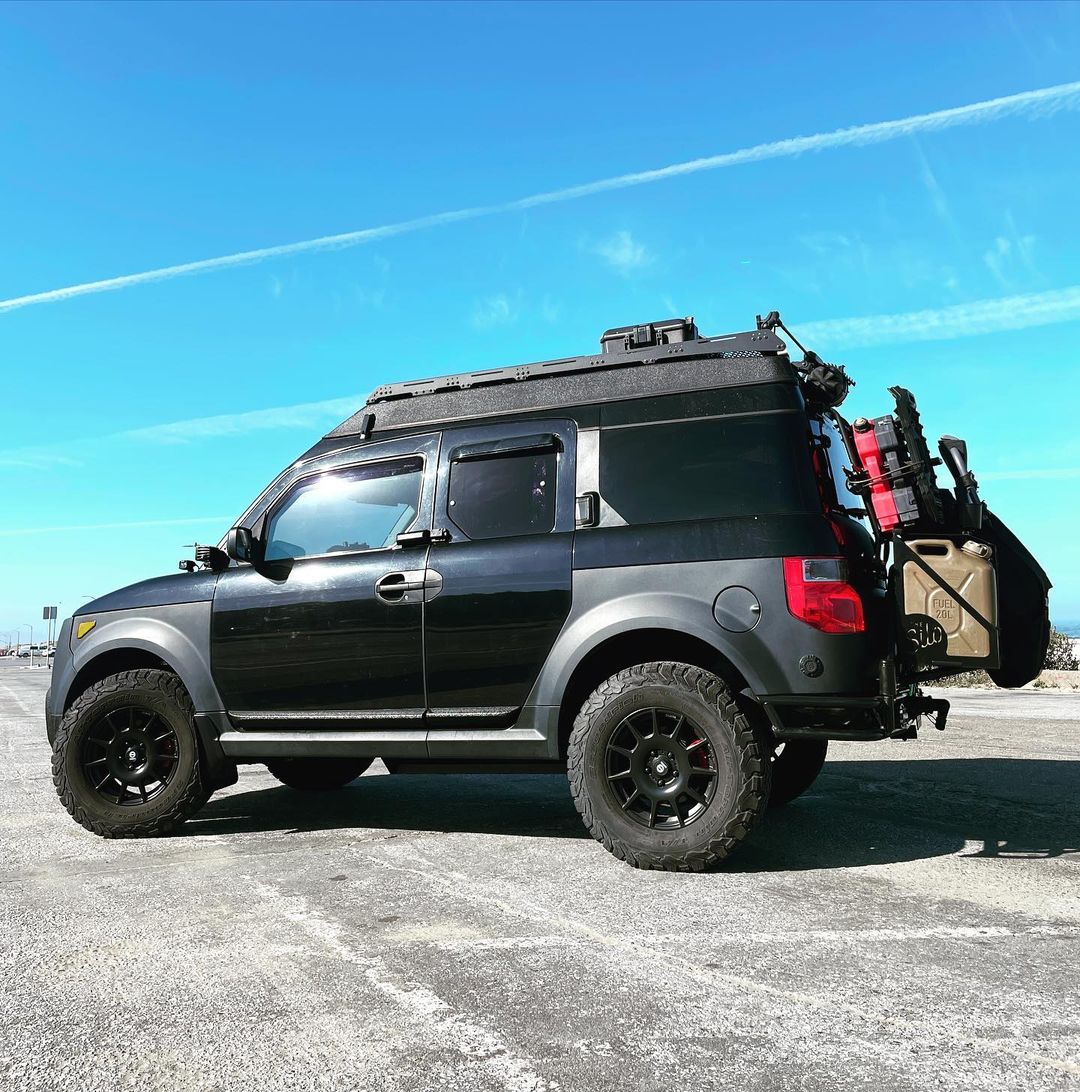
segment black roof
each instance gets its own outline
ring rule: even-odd
[[[603,353],[384,385],[375,390],[361,409],[327,434],[327,439],[422,426],[473,418],[587,404],[670,393],[772,382],[793,382],[796,378],[783,341],[769,328],[713,337],[700,337],[692,318],[670,320],[608,330],[602,337]]]

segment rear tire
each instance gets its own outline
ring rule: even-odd
[[[777,745],[772,761],[772,785],[769,803],[770,807],[782,806],[797,798],[810,788],[820,773],[827,755],[828,740],[799,739],[780,741]]]
[[[340,789],[360,776],[371,765],[372,759],[330,758],[282,758],[266,762],[267,770],[281,783],[291,788],[302,791],[322,791]]]
[[[589,696],[577,717],[570,736],[567,765],[572,797],[587,828],[611,853],[635,867],[685,872],[701,871],[725,859],[750,832],[768,804],[771,748],[763,727],[740,712],[725,682],[701,668],[681,663],[657,662],[634,666],[609,678]]]
[[[124,671],[101,680],[77,697],[62,719],[53,744],[52,777],[60,799],[74,819],[92,833],[109,838],[156,836],[170,832],[199,810],[209,797],[201,778],[199,745],[193,721],[194,709],[185,688],[176,675],[156,668]]]

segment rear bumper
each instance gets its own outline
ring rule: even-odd
[[[885,729],[885,704],[881,696],[855,697],[847,695],[827,695],[810,697],[803,695],[766,695],[757,699],[768,717],[776,738],[882,739],[888,734]]]
[[[949,708],[948,700],[926,697],[915,687],[906,688],[902,694],[897,692],[895,664],[891,658],[881,662],[879,674],[879,693],[871,695],[830,694],[826,695],[757,695],[756,699],[768,717],[776,739],[817,738],[844,740],[870,740],[888,738],[915,738],[921,717],[932,716],[935,729],[944,730]]]

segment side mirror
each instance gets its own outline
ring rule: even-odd
[[[250,529],[242,527],[234,527],[228,533],[226,541],[226,552],[229,557],[239,562],[251,562],[253,558],[253,537]]]

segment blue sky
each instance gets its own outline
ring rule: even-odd
[[[267,480],[383,381],[590,351],[606,326],[690,313],[708,333],[748,328],[756,313],[775,308],[825,356],[846,363],[859,382],[846,407],[850,415],[886,413],[890,383],[915,391],[930,435],[966,435],[985,496],[1039,554],[1054,580],[1054,618],[1080,620],[1080,404],[1077,335],[1080,330],[1080,93],[1061,86],[1080,79],[1080,4],[619,5],[79,5],[0,6],[0,390],[0,636],[56,601],[65,616],[86,597],[174,568],[186,542],[215,541]],[[104,291],[103,280],[492,205],[497,210],[180,275],[170,273]],[[704,168],[533,203],[520,199],[797,138],[822,138],[711,162]],[[883,129],[880,124],[1050,88],[1046,97]]]

